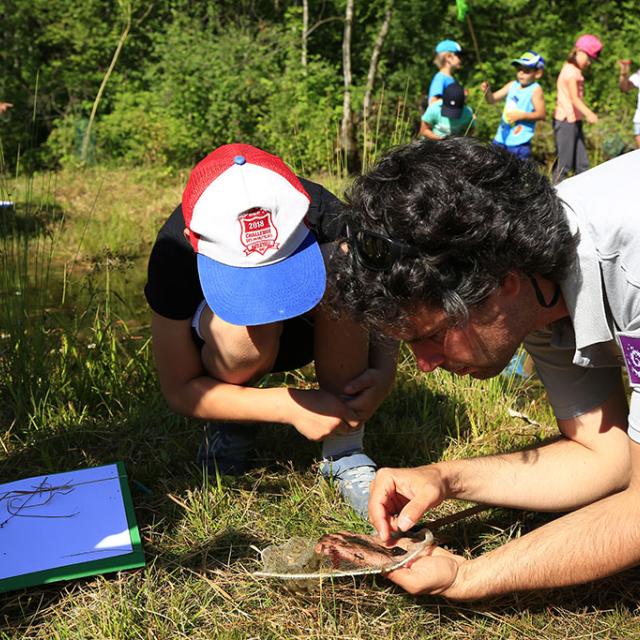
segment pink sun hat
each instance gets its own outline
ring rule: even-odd
[[[216,149],[195,166],[189,177],[182,199],[183,215],[193,249],[197,254],[198,273],[205,300],[213,312],[225,321],[236,325],[249,326],[272,323],[301,315],[315,307],[323,296],[326,284],[325,264],[316,238],[306,225],[306,216],[311,200],[299,180],[280,158],[248,144],[229,144]]]
[[[575,44],[576,49],[583,51],[589,55],[593,59],[598,59],[602,49],[603,45],[597,36],[590,34],[584,34],[578,38]]]

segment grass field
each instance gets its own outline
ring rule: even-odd
[[[0,378],[0,481],[124,460],[131,481],[148,566],[140,570],[0,594],[0,639],[59,638],[71,639],[282,638],[640,638],[638,611],[640,569],[572,589],[513,595],[489,602],[457,604],[435,597],[412,598],[379,577],[324,581],[309,593],[292,593],[250,574],[259,567],[257,549],[300,535],[314,538],[335,530],[368,531],[368,525],[352,515],[317,471],[318,447],[303,439],[293,428],[265,424],[259,436],[262,467],[240,478],[205,478],[194,462],[203,424],[170,413],[158,389],[150,353],[148,314],[142,293],[147,253],[159,225],[179,200],[185,176],[143,171],[95,169],[38,176],[28,182],[0,184],[0,199],[15,199],[16,211],[0,210]],[[554,422],[537,380],[457,380],[445,372],[421,375],[404,353],[395,390],[367,426],[367,450],[380,465],[401,466],[525,447],[556,435]],[[546,522],[555,515],[492,509],[438,531],[438,540],[461,553],[477,555]],[[304,369],[284,381],[300,385],[313,384],[312,371]],[[433,514],[433,518],[465,508],[466,504],[447,504]],[[511,417],[510,408],[530,419]]]

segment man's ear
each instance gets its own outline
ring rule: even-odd
[[[521,290],[521,279],[523,276],[520,272],[514,271],[510,271],[503,280],[500,288],[502,296],[512,297],[516,296]]]

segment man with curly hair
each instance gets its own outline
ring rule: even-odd
[[[383,541],[414,526],[428,510],[451,498],[511,508],[570,513],[471,561],[438,547],[408,566],[388,574],[391,580],[413,593],[439,594],[455,600],[469,600],[517,591],[577,584],[612,574],[640,563],[640,218],[629,185],[640,173],[640,151],[627,154],[553,187],[535,167],[497,148],[464,138],[436,142],[422,141],[392,150],[374,169],[354,182],[346,211],[347,245],[332,267],[334,297],[353,317],[386,334],[407,341],[423,372],[439,368],[485,380],[501,372],[522,342],[531,355],[555,413],[561,438],[533,449],[471,459],[449,460],[411,469],[381,469],[372,484],[369,514]],[[632,392],[629,411],[620,371],[625,366]]]

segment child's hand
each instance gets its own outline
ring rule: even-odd
[[[517,121],[523,118],[524,112],[515,109],[513,110],[505,110],[504,117],[506,121],[509,125],[513,125]]]
[[[591,113],[586,115],[586,119],[589,124],[596,124],[598,121],[598,117],[595,113]]]
[[[351,409],[347,404],[332,394],[320,389],[311,389],[305,390],[290,388],[289,393],[293,402],[287,417],[292,425],[303,435],[311,441],[321,441],[335,432],[340,433],[347,433],[352,429],[359,428],[362,422],[355,410]]]
[[[490,85],[487,81],[483,81],[480,85],[480,87],[484,94],[488,93],[490,90]]]
[[[393,383],[395,372],[381,369],[369,368],[346,385],[345,390],[345,397],[342,398],[352,411],[363,421],[369,419],[387,396]]]

